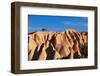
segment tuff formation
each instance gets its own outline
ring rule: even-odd
[[[68,59],[72,58],[70,59],[77,58],[87,58],[88,56],[87,52],[88,50],[87,51],[88,42],[87,44],[88,40],[88,33],[86,32],[78,32],[72,29],[68,29],[70,30],[66,30],[63,32],[56,32],[46,31],[48,30],[44,31],[34,32],[28,34],[28,60],[47,60],[62,59]]]

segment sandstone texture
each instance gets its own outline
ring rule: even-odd
[[[33,32],[28,34],[28,59],[29,61],[34,60],[51,60],[64,59],[68,59],[83,58],[87,58],[88,56],[88,33],[86,32],[78,32],[72,29],[68,29],[63,32],[59,32],[43,31]]]

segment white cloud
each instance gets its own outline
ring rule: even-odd
[[[63,24],[68,26],[69,25],[76,25],[85,26],[89,25],[85,22],[73,22],[73,23],[69,21],[64,21],[62,22]]]

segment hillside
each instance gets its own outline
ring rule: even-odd
[[[88,45],[87,46],[88,42],[88,33],[86,32],[78,32],[72,29],[68,29],[68,30],[63,31],[65,32],[55,32],[45,31],[41,31],[30,33],[28,35],[28,60],[48,60],[63,59],[67,59],[82,58],[87,58],[88,56],[87,51],[88,53],[88,47],[87,49]]]

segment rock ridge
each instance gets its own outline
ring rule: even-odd
[[[59,32],[43,31],[33,32],[28,34],[28,58],[29,62],[31,60],[48,60],[67,59],[82,58],[87,58],[88,56],[87,52],[88,38],[88,33],[86,32],[78,32],[72,29],[67,29],[69,30],[65,30],[64,32]]]

